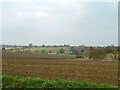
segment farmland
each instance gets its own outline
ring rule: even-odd
[[[67,56],[47,55],[22,53],[14,53],[16,52],[10,53],[7,52],[3,53],[3,61],[2,59],[3,72],[2,70],[3,75],[9,75],[14,76],[18,75],[19,76],[35,78],[48,79],[50,80],[56,78],[64,79],[68,80],[79,81],[79,82],[86,81],[99,84],[106,83],[111,84],[117,86],[118,84],[118,65],[117,61],[96,61],[84,59],[79,59],[74,57],[68,56]],[[58,58],[60,59],[57,59]]]
[[[40,54],[24,53],[19,52],[21,53],[19,53],[13,52],[3,52],[2,55],[3,58],[6,59],[72,59],[76,57],[72,56],[64,56],[54,55]]]
[[[30,52],[34,53],[36,50],[40,51],[44,50],[48,53],[50,51],[53,53],[57,53],[61,48],[65,50],[65,52],[67,52],[71,49],[68,47],[32,47],[31,49],[30,47]],[[7,50],[14,49],[10,51],[15,52],[15,48],[13,47],[9,47],[5,49]],[[23,51],[23,48],[19,47],[17,47],[17,51]],[[29,48],[24,48],[24,52],[25,51],[29,50]]]

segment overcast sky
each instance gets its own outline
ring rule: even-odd
[[[32,43],[35,45],[39,45],[43,44],[48,45],[53,45],[57,44],[58,45],[62,44],[77,45],[83,45],[81,44],[88,45],[108,45],[112,44],[117,45],[118,43],[118,3],[116,2],[81,2],[65,0],[58,1],[56,0],[57,1],[41,2],[26,2],[28,3],[20,2],[6,2],[2,3],[2,22],[3,28],[2,26],[3,33],[2,31],[3,44],[7,44],[26,45]]]

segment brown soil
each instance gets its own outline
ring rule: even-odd
[[[41,54],[25,53],[21,52],[18,53],[16,52],[2,52],[2,58],[9,59],[73,59],[76,57],[72,56],[65,56],[55,55]]]
[[[58,78],[65,79],[73,80],[78,81],[86,81],[98,83],[107,83],[115,85],[118,85],[118,63],[114,61],[115,62],[109,61],[111,62],[103,61],[97,61],[79,60],[75,59],[69,60],[71,59],[65,60],[40,60],[36,59],[32,60],[32,59],[27,60],[20,59],[22,60],[11,60],[3,59],[2,64],[3,68],[2,73],[4,74],[11,75],[15,76],[18,75],[26,77],[36,77],[48,79]]]

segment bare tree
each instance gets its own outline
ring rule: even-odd
[[[63,54],[65,51],[65,50],[61,48],[59,51],[59,53]]]
[[[93,60],[104,59],[106,57],[107,51],[105,48],[93,48],[95,49],[91,48],[89,51],[89,59],[95,59]]]
[[[17,50],[17,45],[14,45],[15,53]]]
[[[43,48],[41,52],[43,54],[47,54],[47,53]]]
[[[30,51],[30,48],[34,47],[33,46],[31,42],[28,46],[28,50]]]
[[[24,53],[24,49],[25,47],[23,46],[22,48]]]

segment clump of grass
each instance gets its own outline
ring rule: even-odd
[[[57,78],[52,80],[45,79],[33,78],[27,77],[15,76],[15,77],[7,75],[3,75],[2,78],[3,82],[2,80],[2,87],[5,88],[115,88],[115,86],[107,84],[99,84],[99,85],[94,83],[82,82],[73,81],[67,80],[62,80]]]

